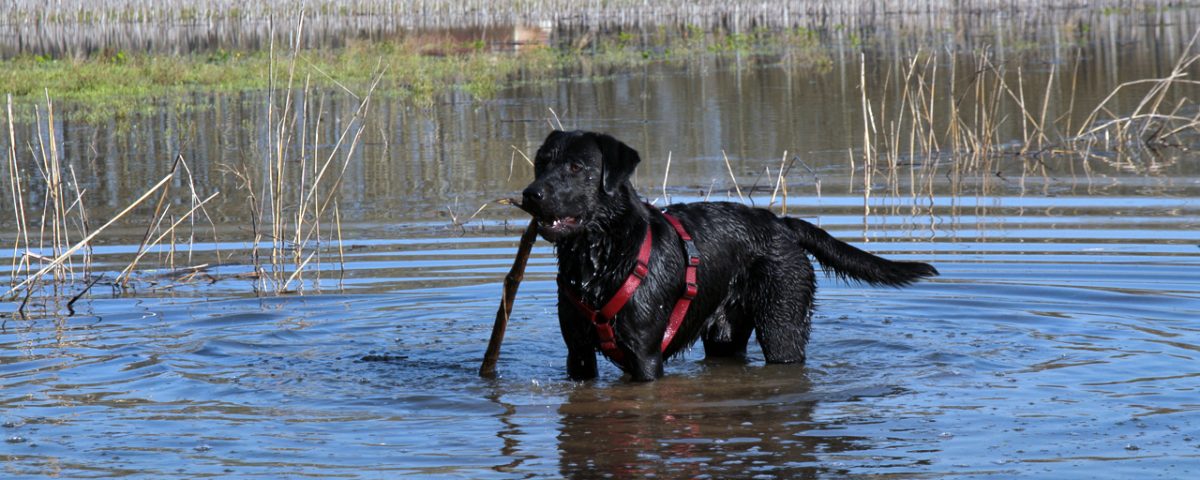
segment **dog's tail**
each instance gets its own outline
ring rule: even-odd
[[[840,278],[860,281],[873,285],[881,285],[897,287],[908,285],[922,278],[935,276],[939,274],[933,266],[926,263],[889,260],[864,251],[835,238],[824,230],[806,221],[796,218],[784,217],[785,224],[798,235],[801,246],[807,250],[827,269]]]

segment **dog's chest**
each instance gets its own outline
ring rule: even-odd
[[[610,242],[597,240],[588,242],[580,242],[558,251],[559,276],[560,282],[575,289],[584,298],[592,302],[602,300],[613,286],[626,276],[632,268],[632,260],[622,258],[623,253]]]

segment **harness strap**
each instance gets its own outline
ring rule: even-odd
[[[625,281],[611,299],[598,311],[590,306],[571,289],[560,280],[560,288],[593,325],[595,326],[600,343],[600,351],[615,362],[621,362],[624,356],[622,351],[617,347],[612,320],[615,316],[633,296],[637,289],[648,274],[648,266],[653,243],[653,237],[650,226],[647,225],[646,232],[638,253],[635,266]]]
[[[645,235],[639,250],[634,268],[613,297],[598,310],[593,308],[559,278],[560,289],[567,297],[594,326],[600,343],[599,347],[602,353],[615,362],[620,363],[624,357],[624,352],[619,349],[616,342],[613,318],[630,300],[649,272],[648,268],[653,242],[652,230],[648,224]],[[663,215],[683,241],[688,256],[685,271],[685,290],[681,297],[677,300],[669,318],[660,349],[666,351],[679,329],[692,301],[698,293],[698,279],[697,270],[700,263],[700,253],[693,240],[678,219],[664,211]]]
[[[700,263],[700,253],[691,236],[684,228],[678,219],[664,211],[663,215],[675,230],[684,243],[686,252],[688,257],[685,272],[685,291],[677,301],[671,313],[661,346],[661,350],[665,352],[676,334],[690,306],[691,301],[697,296],[698,290],[697,270]]]

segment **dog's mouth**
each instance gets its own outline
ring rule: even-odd
[[[556,216],[552,214],[547,214],[518,199],[507,199],[499,202],[516,206],[536,218],[539,232],[543,237],[552,242],[562,238],[581,227],[581,218],[577,216],[561,215],[563,216]]]
[[[565,233],[578,227],[580,224],[578,217],[568,216],[554,217],[541,218],[538,220],[539,226],[544,232]]]
[[[575,216],[548,216],[544,217],[538,217],[538,233],[549,242],[556,243],[572,236],[582,228],[582,224],[580,218]]]

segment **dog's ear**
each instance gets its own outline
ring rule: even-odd
[[[640,160],[638,152],[622,142],[607,134],[596,134],[596,141],[602,154],[602,181],[604,191],[610,195],[615,193],[620,186],[631,176]]]

